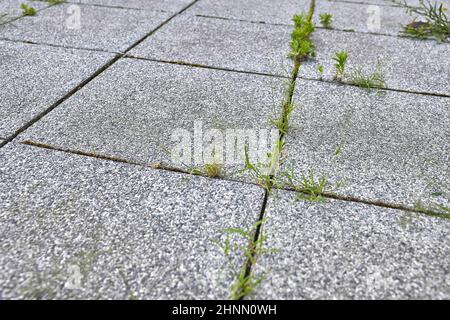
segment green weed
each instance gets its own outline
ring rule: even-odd
[[[204,165],[199,169],[193,169],[191,170],[191,174],[205,176],[212,178],[216,178],[221,176],[223,167],[222,165],[216,162],[212,162],[214,163]]]
[[[49,3],[53,5],[64,3],[67,1],[65,0],[44,0],[44,1]]]
[[[233,271],[235,279],[230,288],[230,298],[233,300],[239,300],[253,292],[258,285],[265,279],[265,275],[258,277],[254,276],[250,267],[255,265],[260,257],[265,254],[269,254],[277,252],[277,250],[264,248],[266,237],[264,233],[263,226],[266,220],[260,220],[247,230],[240,228],[228,228],[223,231],[226,233],[226,239],[223,244],[218,241],[214,241],[222,250],[227,258],[230,258],[232,252],[239,252],[245,257],[246,261],[236,272]],[[233,236],[237,237],[239,243],[233,243],[231,237]],[[240,245],[243,239],[248,245]],[[231,265],[232,270],[235,270],[234,265]],[[259,232],[257,239],[255,239],[258,232]]]
[[[290,43],[291,51],[289,56],[295,60],[298,61],[308,57],[313,57],[315,54],[315,47],[311,39],[311,35],[314,31],[314,26],[312,22],[307,17],[309,16],[302,14],[294,15],[293,19],[294,25],[294,29],[291,34],[291,41]]]
[[[328,13],[324,13],[319,15],[320,22],[323,27],[327,29],[331,29],[332,27],[333,16],[332,15]]]
[[[331,59],[335,61],[334,68],[335,66],[335,79],[341,81],[344,79],[345,75],[345,69],[348,57],[348,53],[345,51],[339,51],[341,52],[336,52],[334,57]]]
[[[316,177],[313,171],[310,171],[308,175],[301,171],[299,175],[297,175],[292,168],[291,170],[286,170],[280,173],[281,183],[287,186],[293,190],[299,193],[298,198],[303,200],[314,201],[324,201],[323,195],[327,192],[330,192],[340,187],[341,185],[339,182],[334,188],[330,185],[326,176]]]
[[[417,21],[415,20],[408,24],[403,26],[403,34],[409,36],[422,39],[431,37],[436,39],[439,43],[450,37],[450,20],[447,14],[448,8],[443,5],[444,4],[433,3],[428,0],[419,0],[419,6],[411,6],[404,0],[391,0],[391,1],[404,7],[408,13],[420,16],[425,21]]]
[[[357,86],[363,88],[376,88],[380,89],[386,87],[385,78],[383,71],[381,69],[381,65],[378,63],[374,71],[370,74],[366,74],[361,66],[357,66],[355,70],[352,71],[349,77],[349,83]]]
[[[319,66],[318,64],[317,70],[319,74],[320,78],[320,80],[323,80],[324,66],[320,64]]]
[[[248,152],[248,148],[245,146],[245,167],[238,173],[249,173],[251,177],[255,180],[257,184],[264,188],[268,192],[270,192],[271,187],[276,184],[276,180],[274,179],[274,175],[279,165],[282,150],[284,146],[284,142],[282,140],[278,140],[276,145],[271,152],[267,154],[268,163],[261,163],[253,164],[250,159]]]
[[[37,12],[36,9],[24,3],[21,4],[22,14],[24,16],[32,16],[36,15]]]

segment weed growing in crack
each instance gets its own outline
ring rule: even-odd
[[[233,300],[240,300],[245,296],[251,294],[260,283],[265,279],[265,275],[255,277],[251,271],[250,266],[255,265],[262,255],[278,252],[276,250],[263,247],[266,240],[263,228],[266,220],[260,220],[253,225],[247,230],[240,228],[228,228],[223,231],[226,233],[226,238],[225,242],[215,241],[216,244],[221,248],[225,255],[229,260],[230,266],[235,280],[230,288],[230,298]],[[231,260],[231,254],[234,252],[240,252],[245,257],[246,261],[237,271]],[[248,245],[242,245],[238,243],[233,243],[231,239],[233,236],[237,237],[240,242],[245,241]]]
[[[248,152],[248,148],[245,146],[245,167],[239,172],[242,173],[248,172],[253,179],[262,187],[269,193],[271,187],[276,184],[276,180],[274,179],[274,175],[279,165],[279,162],[284,144],[283,140],[278,140],[276,145],[272,151],[267,154],[268,163],[263,163],[253,164],[250,159]]]
[[[427,205],[423,204],[421,201],[417,201],[414,205],[414,209],[420,212],[430,215],[442,218],[450,219],[450,207],[444,206],[446,205],[438,204],[433,202]]]
[[[320,80],[324,80],[323,79],[324,68],[323,65],[319,64],[321,65],[318,65],[317,70],[318,71]]]
[[[44,0],[44,1],[49,3],[53,5],[64,3],[67,1],[65,0]]]
[[[426,21],[417,21],[415,20],[408,24],[403,26],[403,34],[409,36],[421,39],[432,37],[436,39],[439,43],[450,37],[450,20],[447,14],[448,9],[443,4],[433,3],[428,0],[419,0],[419,6],[411,6],[404,0],[390,0],[393,2],[405,8],[408,13],[417,15]]]
[[[328,192],[328,193],[333,191],[341,187],[342,183],[337,183],[336,186],[332,187],[328,180],[327,176],[316,176],[312,170],[307,174],[301,171],[300,174],[296,174],[292,168],[280,173],[281,181],[280,183],[287,186],[293,190],[299,193],[297,198],[302,200],[315,201],[324,201],[323,195]]]
[[[294,61],[294,65],[288,85],[282,103],[282,113],[280,118],[271,121],[278,129],[280,134],[275,147],[267,155],[268,162],[264,164],[255,164],[251,163],[247,147],[245,147],[245,168],[240,173],[248,172],[266,191],[266,195],[270,194],[271,188],[278,185],[275,175],[278,168],[282,162],[282,153],[284,145],[284,137],[289,127],[289,120],[295,108],[293,101],[293,97],[296,81],[302,60],[315,55],[315,47],[311,39],[314,28],[312,21],[315,5],[315,0],[311,0],[309,11],[307,15],[302,14],[293,16],[294,29],[291,35],[290,47],[291,49],[289,55]],[[266,238],[263,232],[264,221],[264,211],[260,220],[251,229],[247,231],[239,229],[230,229],[226,230],[227,233],[241,236],[249,243],[247,247],[237,246],[235,248],[243,252],[248,261],[235,274],[235,280],[231,287],[231,299],[238,300],[253,292],[258,285],[264,280],[265,276],[255,278],[252,272],[254,266],[261,255],[270,252],[274,252],[270,249],[264,249],[263,245]],[[226,255],[228,256],[232,247],[228,236],[225,244],[221,246]]]
[[[305,58],[315,56],[315,47],[311,39],[311,35],[314,31],[314,26],[310,19],[309,21],[307,16],[303,14],[299,14],[294,16],[292,20],[294,23],[294,29],[291,35],[291,40],[290,44],[291,50],[289,56],[295,60],[300,61]]]
[[[222,169],[223,169],[222,165],[216,162],[212,162],[214,163],[202,165],[204,166],[203,167],[199,169],[195,169],[191,170],[191,174],[203,176],[206,176],[210,178],[217,178],[221,176],[222,174]]]
[[[357,66],[355,70],[353,70],[349,76],[349,80],[348,80],[350,84],[355,85],[359,87],[368,89],[371,88],[376,88],[380,89],[386,87],[385,78],[383,71],[382,72],[380,63],[378,63],[374,71],[370,74],[366,74],[361,66]]]
[[[289,126],[289,120],[292,114],[295,109],[295,104],[291,102],[286,101],[283,105],[283,111],[280,117],[271,121],[272,124],[279,130],[281,134],[285,134],[288,132]]]
[[[36,9],[24,3],[21,4],[22,14],[24,16],[32,16],[36,15],[37,12]]]
[[[223,168],[222,164],[217,161],[216,157],[216,153],[215,149],[213,149],[211,155],[213,159],[212,163],[207,163],[203,165],[200,169],[192,169],[190,173],[195,175],[206,176],[210,178],[217,178],[221,176]]]
[[[450,199],[450,190],[446,187],[445,183],[441,183],[430,177],[429,182],[425,191],[427,195],[435,198],[427,202],[426,204],[419,200],[414,204],[414,208],[418,211],[446,218],[450,218],[450,207],[443,204],[439,204],[437,199],[440,199],[447,203]],[[450,166],[447,170],[448,173],[450,173]]]
[[[345,69],[348,57],[348,53],[345,51],[339,51],[341,52],[336,52],[334,57],[331,59],[335,61],[334,65],[335,69],[335,79],[341,81],[344,79],[345,75]]]
[[[335,71],[334,75],[334,79],[340,82],[344,82],[344,79],[348,83],[359,87],[368,89],[373,88],[379,89],[386,88],[385,76],[383,70],[382,72],[381,63],[378,61],[374,71],[368,74],[364,71],[362,66],[357,66],[349,75],[346,71],[346,67],[348,59],[348,53],[345,51],[336,52],[332,59],[335,63],[334,64]],[[320,78],[322,81],[322,76]],[[323,73],[323,67],[322,70]]]
[[[326,13],[319,15],[320,23],[323,27],[327,29],[331,29],[332,28],[332,24],[333,18],[332,14]]]

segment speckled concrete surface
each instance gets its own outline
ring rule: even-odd
[[[298,173],[312,170],[317,177],[327,175],[330,183],[343,182],[333,197],[355,201],[300,202],[289,190],[272,191],[266,208],[260,181],[241,172],[244,157],[230,165],[229,158],[243,153],[244,144],[250,144],[250,156],[266,160],[272,129],[279,138],[272,121],[281,112],[282,94],[293,67],[288,55],[292,16],[308,6],[306,1],[231,0],[223,2],[212,0],[79,0],[71,0],[66,4],[44,9],[34,17],[19,18],[14,25],[0,27],[0,41],[0,267],[0,299],[228,299],[232,280],[229,262],[239,271],[246,259],[234,250],[229,261],[213,240],[226,240],[225,227],[247,228],[255,223],[265,207],[267,247],[282,250],[262,258],[254,268],[257,277],[265,272],[267,277],[250,298],[273,299],[450,299],[449,221],[441,211],[437,218],[417,212],[424,210],[445,211],[450,205],[449,155],[450,151],[450,60],[450,45],[396,37],[400,24],[409,21],[401,9],[382,0],[318,1],[314,20],[323,12],[333,13],[335,30],[315,29],[316,57],[303,62],[294,97],[297,108],[292,116],[281,159],[282,169],[293,166]],[[361,64],[366,72],[373,71],[379,61],[389,90],[371,91],[333,82],[333,54],[342,50],[349,50],[348,73]],[[225,159],[224,172],[216,179],[199,178],[192,170]],[[380,30],[370,30],[366,20],[380,9]],[[128,55],[111,62],[116,53],[139,43]],[[77,10],[81,10],[79,29],[75,29]],[[323,82],[316,67],[324,65]],[[176,152],[183,158],[171,158],[171,150]],[[373,8],[363,1],[382,4]],[[408,212],[385,207],[410,208]],[[175,173],[180,169],[193,174]]]
[[[10,144],[0,150],[0,279],[0,299],[22,298],[35,299],[73,298],[83,299],[200,299],[227,298],[231,281],[226,257],[213,241],[224,237],[223,229],[229,227],[249,227],[257,218],[261,208],[264,192],[255,186],[196,177],[135,166],[110,162],[26,146]],[[232,254],[231,261],[243,258]]]
[[[344,186],[335,191],[339,194],[347,195],[373,201],[381,200],[391,203],[399,203],[413,207],[419,200],[425,203],[445,203],[450,206],[450,198],[431,196],[437,192],[448,192],[450,188],[449,163],[450,139],[450,98],[395,92],[377,92],[353,87],[309,81],[299,81],[294,99],[298,107],[291,120],[293,129],[286,137],[285,151],[287,160],[284,167],[293,167],[299,172],[313,170],[318,175],[328,175],[332,184],[338,181],[344,182]],[[340,148],[340,155],[335,154]]]
[[[362,66],[366,72],[373,72],[379,62],[385,77],[387,88],[439,94],[450,96],[449,84],[450,80],[450,60],[441,58],[450,55],[450,43],[439,44],[435,41],[431,40],[422,41],[411,39],[379,35],[375,35],[329,30],[316,30],[312,36],[316,46],[316,58],[305,62],[300,71],[300,77],[320,79],[320,75],[316,69],[320,64],[324,66],[324,79],[332,79],[334,75],[333,58],[335,52],[346,50],[349,54],[347,65],[349,70],[358,66]]]
[[[145,10],[138,10],[96,6],[79,6],[80,19],[76,19],[76,10],[69,4],[60,4],[42,11],[37,16],[25,17],[17,21],[12,25],[6,25],[0,29],[0,38],[25,41],[69,47],[88,49],[94,49],[117,52],[123,52],[170,17],[170,13]]]
[[[169,61],[184,62],[243,71],[265,73],[284,76],[288,76],[292,65],[291,60],[287,58],[289,51],[290,27],[267,25],[254,23],[234,21],[227,21],[219,19],[190,16],[186,14],[175,18],[129,53],[134,56]]]
[[[332,27],[336,29],[345,30],[354,30],[360,32],[367,32],[396,35],[402,30],[401,25],[410,22],[412,18],[404,9],[397,7],[392,7],[380,6],[376,8],[371,7],[357,3],[329,1],[319,1],[316,5],[315,15],[313,20],[316,26],[321,26],[320,22],[319,15],[325,13],[333,14],[333,20]],[[193,5],[187,13],[191,14],[259,22],[273,24],[283,24],[292,25],[291,19],[294,13],[307,12],[310,1],[288,0],[275,1],[269,0],[249,0],[245,1],[237,0],[230,0],[226,1],[218,0],[202,0]],[[378,13],[380,20],[380,25],[371,23],[372,19]]]
[[[450,252],[450,220],[425,216],[402,211],[354,203],[330,200],[325,203],[320,203],[297,201],[294,192],[281,192],[271,197],[266,211],[268,218],[265,228],[267,239],[266,248],[279,249],[278,253],[267,255],[260,259],[256,271],[258,275],[266,274],[267,278],[251,297],[262,299],[450,299],[450,267],[448,259]]]
[[[194,123],[199,121],[205,140],[208,129],[219,129],[225,144],[226,129],[255,130],[255,134],[260,134],[259,129],[271,129],[269,122],[281,98],[281,93],[284,81],[277,78],[213,70],[130,59],[120,61],[34,126],[18,137],[19,141],[28,140],[60,148],[122,158],[134,162],[148,164],[163,163],[186,170],[195,166],[193,153],[190,163],[180,163],[179,159],[171,159],[171,152],[179,142],[179,138],[171,138],[178,128],[187,130],[190,136],[189,147],[194,145]],[[226,171],[230,174],[235,172],[233,167]],[[209,144],[205,142],[205,153]]]
[[[79,50],[63,49],[51,47],[17,43],[6,41],[0,41],[0,72],[2,76],[0,80],[1,93],[0,106],[0,137],[8,137],[49,107],[114,57],[112,54]]]
[[[91,4],[105,6],[109,6],[123,8],[146,9],[157,10],[164,11],[177,12],[181,10],[188,5],[194,1],[192,0],[125,0],[127,1],[119,0],[69,0],[68,3],[81,4]]]

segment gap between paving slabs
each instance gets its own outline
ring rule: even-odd
[[[174,14],[155,28],[154,28],[143,37],[129,47],[122,53],[118,54],[101,67],[87,79],[74,88],[68,93],[61,98],[53,104],[47,109],[41,113],[37,115],[30,121],[19,129],[13,134],[6,138],[6,140],[2,142],[0,140],[0,148],[1,148],[14,139],[20,134],[26,130],[34,124],[40,120],[65,101],[72,96],[106,70],[113,65],[122,58],[126,56],[126,54],[145,40],[153,34],[171,20],[188,9],[193,5],[200,0],[193,0],[190,4],[178,12]]]
[[[40,120],[66,100],[80,90],[86,85],[97,77],[123,57],[125,56],[127,52],[151,35],[163,25],[179,14],[180,14],[190,6],[188,6],[173,16],[151,32],[137,42],[128,49],[123,53],[118,55],[102,67],[90,77],[79,85],[66,95],[55,103],[49,108],[42,113],[37,116],[31,121],[21,128],[0,145],[0,148],[11,142],[15,138],[21,133]],[[46,146],[37,144],[29,143],[31,145],[42,148],[47,148]],[[191,5],[195,3],[197,1],[193,1]],[[267,197],[264,201],[264,204],[267,200]]]
[[[261,253],[259,250],[264,250],[262,247],[264,242],[263,229],[264,228],[267,203],[269,198],[270,192],[274,184],[274,179],[278,165],[269,166],[268,177],[265,182],[265,195],[262,207],[260,218],[254,226],[255,228],[253,240],[250,240],[249,247],[247,252],[248,258],[243,267],[242,272],[234,282],[231,295],[233,299],[241,300],[246,298],[263,279],[253,279],[253,270],[256,264],[258,257]],[[290,55],[294,61],[294,65],[291,73],[291,77],[287,86],[284,99],[281,102],[281,115],[277,126],[279,130],[279,139],[278,143],[274,148],[270,156],[276,159],[271,159],[270,162],[274,161],[277,163],[281,162],[282,149],[290,115],[293,110],[291,108],[292,105],[296,82],[303,59],[307,58],[310,52],[304,52],[298,47],[298,51],[292,51]],[[315,0],[311,0],[308,12],[304,18],[303,24],[311,24],[315,8]],[[308,40],[311,33],[305,32],[303,40]]]
[[[298,61],[298,62],[294,68],[292,74],[291,83],[292,89],[291,94],[288,94],[289,98],[289,99],[292,103],[292,94],[295,87],[295,82],[297,78],[298,74],[298,71],[300,67],[300,61]],[[262,221],[264,216],[264,211],[265,205],[267,201],[267,197],[268,193],[266,191],[266,198],[264,201],[264,205],[263,209],[261,213],[261,217],[260,221]],[[247,275],[250,275],[251,271],[252,265],[249,261],[247,264]],[[101,71],[100,70],[99,74],[112,64],[122,57],[123,55],[118,56],[113,62]],[[255,234],[255,240],[257,240],[259,236],[259,233],[261,229],[261,227],[260,226]],[[281,142],[284,138],[284,132],[281,132],[280,137]],[[313,0],[312,3],[312,8],[315,1]],[[310,16],[312,16],[313,11],[312,10]],[[94,78],[90,79],[91,80]]]
[[[317,29],[323,29],[324,27],[320,22],[319,15],[327,13],[332,15],[332,23],[328,28],[345,31],[379,34],[387,34],[393,36],[397,36],[402,30],[401,25],[409,23],[412,19],[402,7],[386,7],[378,6],[371,8],[367,5],[363,5],[355,3],[322,0],[317,2],[313,21]],[[243,2],[239,0],[219,1],[221,0],[205,0],[198,3],[190,9],[187,13],[199,16],[210,17],[220,19],[244,21],[267,24],[292,25],[291,18],[292,12],[300,7],[306,12],[310,2],[306,0],[283,0],[279,1],[263,0],[250,0]],[[379,13],[380,26],[368,26],[368,18]]]
[[[265,212],[267,205],[268,198],[270,190],[274,187],[274,179],[275,172],[271,172],[271,179],[267,188],[266,189],[266,195],[260,219],[255,232],[254,240],[250,247],[251,255],[247,261],[246,266],[245,278],[244,279],[257,285],[261,279],[253,279],[252,273],[256,263],[257,256],[259,253],[255,251],[255,247],[258,245],[258,241],[265,241],[260,239],[265,222]],[[321,195],[330,198],[334,198],[351,202],[358,202],[388,208],[404,209],[410,212],[416,212],[431,216],[443,218],[447,218],[447,214],[436,214],[433,212],[425,210],[406,208],[402,206],[391,205],[380,202],[372,202],[362,201],[356,198],[335,196],[334,194],[330,193]],[[291,81],[287,91],[287,101],[290,106],[292,103],[295,86],[302,60],[297,57],[294,57],[294,68],[293,68]],[[289,115],[290,111],[285,108],[286,103],[283,103],[282,114],[283,121],[289,121]],[[308,16],[309,21],[314,13],[315,1],[312,0],[310,10]],[[252,292],[252,287],[247,293],[245,286],[242,290],[243,294],[238,298],[242,299]],[[280,145],[283,145],[286,132],[280,130]],[[281,161],[282,146],[278,157],[278,161]]]

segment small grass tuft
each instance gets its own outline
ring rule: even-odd
[[[448,207],[444,205],[436,203],[433,202],[428,205],[423,204],[421,201],[417,201],[414,205],[414,209],[418,211],[429,215],[438,217],[443,218],[450,219],[450,207]]]
[[[345,69],[348,57],[348,53],[345,51],[339,51],[341,52],[336,52],[334,57],[331,59],[335,61],[334,68],[335,66],[335,79],[341,81],[344,79],[345,75]]]
[[[311,171],[307,174],[301,171],[299,175],[297,175],[293,169],[287,170],[280,173],[281,183],[287,186],[293,190],[299,193],[297,198],[303,200],[324,202],[324,193],[333,191],[341,187],[342,183],[337,183],[335,187],[331,187],[327,177],[326,176],[316,177],[313,171]]]
[[[357,86],[363,88],[376,88],[380,89],[386,87],[385,78],[383,71],[382,72],[380,63],[378,63],[374,71],[370,74],[366,74],[361,66],[357,66],[355,70],[350,74],[349,79],[349,83]]]
[[[332,24],[333,18],[332,14],[326,13],[319,15],[320,22],[323,27],[327,29],[331,29],[332,28]]]
[[[32,16],[36,15],[37,12],[35,8],[27,5],[28,4],[23,3],[21,4],[22,14],[24,16]]]
[[[270,192],[271,187],[277,183],[274,177],[274,174],[277,169],[279,165],[280,156],[284,146],[284,142],[282,140],[278,140],[276,145],[271,152],[267,154],[268,163],[261,163],[253,164],[250,159],[248,152],[248,148],[245,146],[245,167],[239,173],[243,173],[248,172],[253,179],[255,179],[256,183],[262,187],[268,192]]]
[[[213,158],[213,159],[212,163],[208,163],[203,165],[200,169],[193,169],[191,170],[191,174],[197,175],[206,176],[210,178],[217,178],[221,176],[222,174],[223,169],[223,165],[217,161],[216,157],[216,153],[215,149],[214,149],[211,154]]]
[[[216,178],[221,176],[222,172],[222,165],[218,163],[214,163],[210,164],[205,164],[203,167],[203,174],[211,178]]]
[[[320,64],[319,66],[318,64],[317,70],[319,74],[320,78],[320,80],[323,80],[324,68],[324,66]]]

